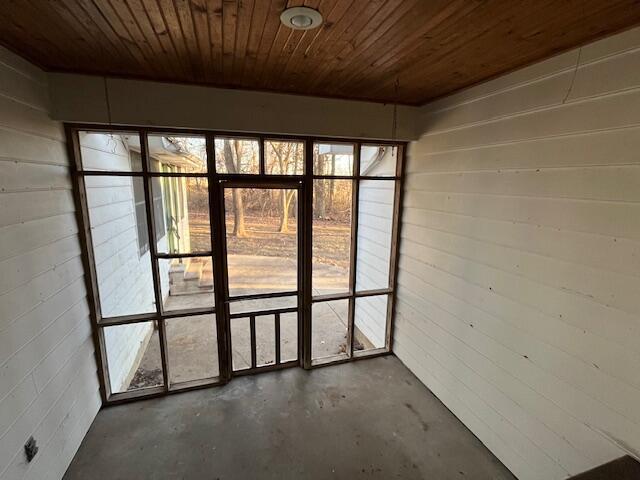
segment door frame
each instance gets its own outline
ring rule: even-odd
[[[221,272],[226,272],[226,258],[222,258],[222,222],[213,220],[220,212],[221,181],[247,183],[259,181],[260,186],[282,182],[300,181],[301,187],[298,208],[302,213],[299,222],[302,260],[299,309],[302,314],[302,327],[299,331],[299,364],[307,369],[390,354],[392,350],[399,248],[407,142],[403,141],[269,134],[182,128],[146,127],[122,124],[64,123],[67,152],[69,156],[76,216],[82,250],[82,258],[101,394],[103,406],[224,384],[232,378],[231,363],[223,359],[230,356],[227,343],[218,341],[219,377],[174,384],[169,383],[165,319],[215,313],[218,338],[229,338],[227,321],[220,321],[222,317],[229,318],[219,306],[226,305],[223,290],[225,283]],[[146,206],[152,205],[151,180],[155,177],[206,177],[209,184],[209,210],[211,229],[212,251],[207,254],[158,254],[154,240],[150,242],[156,304],[156,312],[103,318],[100,309],[100,302],[85,180],[88,176],[112,176],[139,177],[143,179]],[[312,230],[313,182],[318,179],[349,179],[354,182],[351,254],[350,267],[350,289],[348,293],[312,297]],[[360,180],[386,180],[395,183],[388,288],[359,292],[354,288],[355,256],[357,249],[357,191]],[[164,382],[161,386],[116,393],[111,392],[103,330],[107,326],[157,320],[159,327],[160,345]],[[215,263],[225,262],[224,268],[214,268],[215,308],[163,312],[160,299],[158,260],[164,258],[194,257],[211,255]],[[110,134],[133,133],[139,135],[143,170],[135,172],[83,170],[81,158],[79,135],[81,131]],[[312,361],[311,344],[312,305],[319,302],[349,299],[349,355],[345,358],[330,358]],[[207,174],[154,172],[150,167],[150,158],[148,154],[148,136],[152,135],[201,136],[206,137]],[[385,347],[363,352],[353,352],[354,307],[356,298],[388,294]],[[214,141],[215,137],[249,138],[258,140],[260,145],[260,174],[229,174],[216,172]],[[304,142],[304,173],[300,175],[265,175],[264,142],[271,140],[285,140]],[[313,147],[315,143],[352,144],[354,149],[354,171],[352,176],[315,175],[313,169]],[[361,147],[368,145],[381,146],[394,146],[398,148],[395,175],[383,178],[359,175],[359,156]],[[147,208],[147,225],[149,238],[155,240],[153,208]]]
[[[225,324],[224,330],[228,333],[223,340],[227,342],[226,350],[227,354],[226,360],[230,378],[250,374],[275,370],[297,366],[303,367],[303,339],[306,334],[303,323],[304,289],[304,243],[303,239],[304,223],[306,219],[305,204],[301,201],[304,195],[304,180],[295,175],[288,178],[273,178],[262,176],[257,178],[242,178],[231,180],[221,178],[217,179],[219,190],[218,194],[219,218],[219,223],[221,227],[221,235],[219,243],[221,261],[219,265],[223,282],[222,293],[224,300],[222,306],[223,320]],[[285,190],[296,190],[297,194],[296,231],[296,243],[297,287],[295,291],[290,291],[230,296],[229,291],[228,264],[225,200],[224,195],[225,189],[243,188]],[[256,365],[256,355],[255,320],[257,316],[274,315],[275,347],[275,361],[273,365],[260,366]],[[233,356],[231,326],[231,320],[239,318],[249,318],[250,322],[251,350],[251,367],[233,372]],[[280,355],[280,314],[288,313],[297,312],[297,357],[294,361],[281,362]],[[238,301],[259,299],[278,298],[296,295],[296,307],[279,308],[242,312],[231,314],[230,309],[230,304]]]

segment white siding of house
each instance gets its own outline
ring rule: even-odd
[[[61,478],[100,406],[100,399],[77,227],[62,124],[49,120],[46,76],[33,66],[0,47],[0,272],[0,434],[0,480]],[[32,434],[40,449],[31,464],[26,462],[23,445]]]
[[[356,287],[358,291],[388,288],[390,263],[394,192],[395,182],[387,180],[362,180],[360,184],[359,193],[356,280]],[[360,332],[365,335],[374,348],[384,347],[386,335],[387,299],[386,295],[356,301],[355,320],[355,325]]]
[[[388,300],[388,295],[364,297],[356,299],[355,310],[355,315],[356,339],[364,343],[365,348],[380,348],[385,347],[386,341],[386,327]],[[365,335],[363,339],[361,335]]]
[[[155,311],[155,304],[152,274],[149,251],[140,256],[139,251],[132,177],[114,176],[86,177],[87,200],[91,224],[93,248],[99,287],[101,312],[105,318],[136,313],[146,313]],[[114,392],[126,390],[140,359],[140,349],[146,349],[153,326],[152,322],[147,322],[105,329],[104,334],[111,386]],[[129,152],[121,137],[117,135],[80,132],[80,140],[83,168],[95,170],[108,170],[131,171]],[[163,291],[168,291],[168,272],[161,272],[166,284]],[[159,248],[165,248],[166,235],[158,242]]]
[[[394,349],[398,357],[521,479],[562,479],[627,453],[640,458],[640,29],[635,29],[553,58],[425,106],[424,135],[410,146],[403,221],[397,313]]]

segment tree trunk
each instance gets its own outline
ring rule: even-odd
[[[289,206],[291,198],[291,194],[284,189],[280,191],[281,214],[279,232],[284,233],[288,233]],[[272,149],[277,158],[279,167],[279,174],[287,174],[291,156],[291,146],[287,149],[286,153],[281,151],[273,145]],[[281,143],[279,147],[283,147]]]
[[[316,185],[315,208],[315,214],[316,218],[320,219],[324,219],[325,215],[325,198],[326,184],[326,180],[320,180]]]
[[[232,196],[234,208],[234,229],[232,233],[237,237],[246,237],[245,223],[244,218],[244,209],[242,195],[235,187],[232,191]]]
[[[329,180],[329,193],[328,206],[328,210],[330,214],[333,210],[333,206],[335,189],[335,180]],[[330,173],[332,176],[335,175],[335,165],[336,163],[335,154],[331,154],[331,169]]]
[[[282,210],[279,231],[281,233],[288,233],[288,210],[287,191],[283,189],[280,191],[281,209]]]
[[[244,237],[246,236],[243,201],[242,196],[234,187],[232,190],[232,197],[234,221],[234,226],[232,234],[237,237]],[[229,173],[238,173],[240,164],[240,156],[238,151],[233,151],[229,140],[224,140],[224,155],[225,165]]]
[[[282,210],[282,214],[279,232],[282,233],[288,233],[289,217],[289,212],[291,204],[291,201],[295,195],[295,191],[290,191],[282,190],[281,193]]]

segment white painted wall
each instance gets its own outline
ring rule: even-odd
[[[133,177],[117,176],[92,176],[85,179],[93,246],[102,316],[108,317],[155,312],[155,303],[151,262],[149,250],[140,256],[136,220],[133,183]],[[146,349],[153,330],[153,322],[146,322],[104,329],[104,336],[112,392],[126,391],[141,358],[141,353]],[[110,170],[131,171],[131,162],[128,144],[120,135],[90,132],[79,132],[83,168],[95,170]],[[163,262],[161,276],[164,282],[163,291],[168,293],[168,266]],[[158,248],[165,251],[167,239],[166,235],[159,239]]]
[[[356,267],[356,287],[358,291],[388,288],[391,251],[395,181],[387,180],[362,180],[359,185],[358,228]],[[363,298],[356,300],[355,316],[356,338],[365,344],[365,348],[380,348],[385,346],[388,295]],[[364,147],[361,156],[361,174],[371,176],[390,176],[395,175],[396,149],[389,149],[381,159],[369,165],[369,160],[373,157],[377,157],[377,148]],[[361,334],[367,338],[362,340]]]
[[[79,242],[62,125],[50,119],[46,77],[44,73],[0,47],[0,272],[0,434],[0,480],[61,478],[100,406],[100,399]],[[26,464],[23,445],[32,434],[40,449],[32,463]]]
[[[153,286],[150,256],[148,251],[141,256],[139,250],[134,198],[133,177],[94,176],[86,178],[87,201],[89,212],[102,315],[108,317],[155,311]],[[117,165],[121,163],[129,164],[129,153],[126,146],[118,135],[80,132],[81,155],[84,164],[97,168],[101,165]]]
[[[424,110],[424,135],[410,146],[401,250],[397,314],[394,350],[400,359],[521,479],[562,479],[627,453],[640,457],[640,28],[583,47],[427,105]]]
[[[394,137],[393,105],[376,103],[228,89],[110,78],[106,80],[109,103],[108,109],[104,77],[51,73],[50,78],[54,118],[62,121],[125,124],[251,132],[384,139]],[[408,140],[417,138],[419,107],[398,106],[395,139]]]

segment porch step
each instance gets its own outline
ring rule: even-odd
[[[213,288],[213,275],[212,262],[208,261],[202,268],[201,275],[198,284],[199,288],[203,289],[208,290]]]
[[[187,282],[181,279],[181,281],[170,284],[170,295],[172,296],[183,295],[187,295],[195,293],[199,293],[201,290],[192,282]]]
[[[184,264],[179,263],[171,265],[169,272],[169,277],[171,285],[182,282],[184,278],[184,274],[186,267]]]
[[[184,281],[192,281],[199,280],[201,276],[204,265],[204,262],[197,259],[192,259],[188,264],[184,273]]]
[[[212,262],[205,259],[195,258],[178,264],[172,265],[170,272],[170,295],[176,296],[179,295],[186,295],[209,292],[213,290],[213,279]]]

